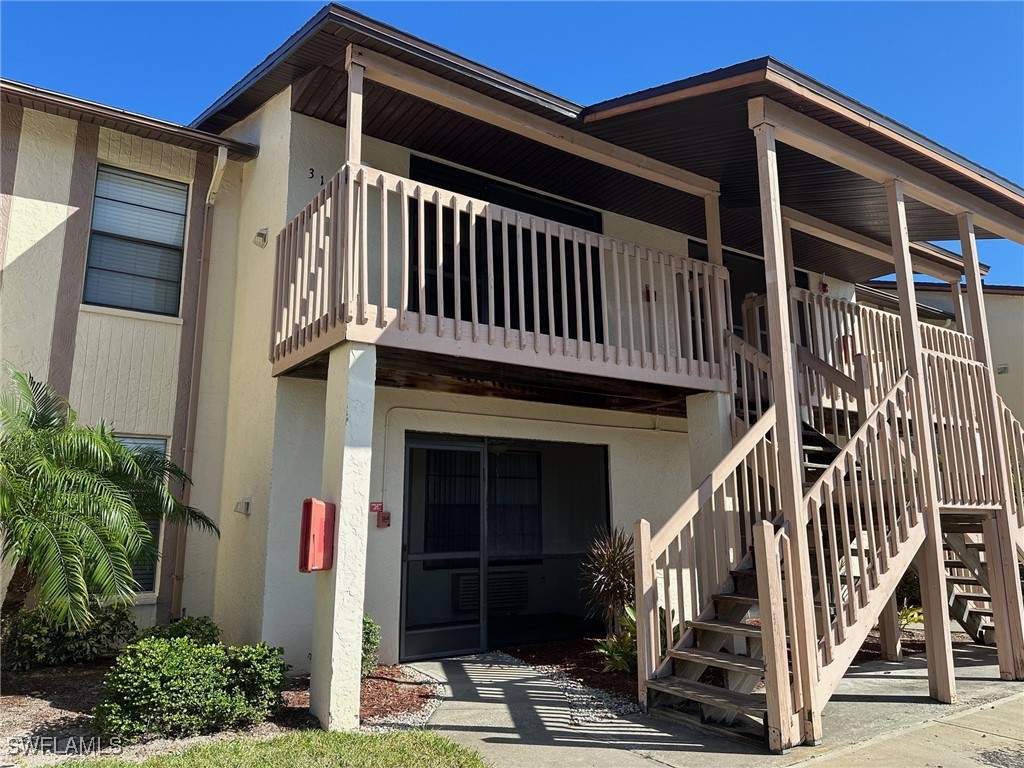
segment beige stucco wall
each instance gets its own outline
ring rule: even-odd
[[[29,109],[24,111],[20,136],[0,305],[0,358],[44,380],[48,376],[59,279],[64,254],[66,221],[78,211],[68,206],[78,122]],[[83,423],[108,422],[120,434],[164,438],[170,443],[178,379],[181,319],[83,305],[79,306],[69,398]],[[97,162],[185,182],[193,181],[196,152],[105,129],[99,131]],[[140,625],[152,624],[155,616],[154,595],[140,595],[135,617]]]
[[[57,288],[63,252],[65,224],[71,212],[68,207],[70,185],[75,149],[77,122],[31,110],[25,110],[22,123],[3,277],[2,299],[0,303],[0,358],[40,378],[47,377],[57,297]]]

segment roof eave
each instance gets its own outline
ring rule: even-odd
[[[13,98],[29,100],[64,110],[71,116],[77,118],[88,117],[102,124],[106,122],[111,129],[131,133],[135,130],[164,134],[166,138],[179,137],[212,150],[222,147],[227,148],[230,159],[242,161],[250,160],[258,156],[259,146],[229,139],[182,125],[98,103],[8,79],[0,78],[0,99],[10,102]]]

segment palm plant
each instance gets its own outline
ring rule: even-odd
[[[157,557],[157,546],[144,519],[154,517],[219,534],[216,525],[203,513],[176,500],[169,485],[190,483],[187,474],[158,450],[122,446],[108,425],[89,426],[79,423],[76,412],[46,384],[22,372],[7,367],[9,381],[0,396],[0,531],[4,563],[15,568],[0,613],[4,628],[34,588],[38,605],[56,621],[75,629],[89,623],[95,603],[129,603],[139,587],[132,575],[133,563],[152,561]]]
[[[634,556],[633,537],[617,527],[600,531],[591,543],[590,550],[582,566],[583,587],[588,595],[592,611],[602,616],[610,632],[618,632],[620,620],[626,607],[634,603]]]

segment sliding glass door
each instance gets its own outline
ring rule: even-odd
[[[403,548],[404,572],[401,655],[406,660],[433,656],[476,652],[484,649],[485,579],[481,578],[483,570],[484,503],[485,499],[484,451],[483,445],[419,443],[410,441],[407,445],[406,468],[406,513]]]

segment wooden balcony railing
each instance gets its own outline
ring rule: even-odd
[[[723,341],[730,310],[726,268],[551,221],[362,166],[344,167],[278,236],[271,360],[281,374],[346,339],[479,359],[725,391],[729,366]]]

